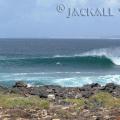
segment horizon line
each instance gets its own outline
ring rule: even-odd
[[[43,40],[41,39],[47,40],[51,39],[56,40],[54,39],[58,40],[62,39],[61,40],[63,39],[64,40],[73,40],[71,39],[78,40],[83,40],[81,39],[86,40],[90,40],[88,39],[92,40],[90,39],[97,40],[101,39],[102,41],[102,39],[107,40],[113,39],[116,40],[120,39],[120,38],[106,37],[100,37],[102,38],[98,37],[92,37],[88,38],[88,37],[74,38],[56,38],[58,37],[51,38],[45,37],[47,38],[35,38],[29,37],[31,38],[27,37],[12,37],[14,38],[10,37],[12,38],[0,38],[0,40],[5,39],[22,39],[20,40],[25,39],[34,39],[38,40],[36,39]]]

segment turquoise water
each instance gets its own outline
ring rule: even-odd
[[[36,86],[43,85],[58,85],[65,86],[69,87],[82,86],[85,84],[98,83],[102,85],[107,84],[105,83],[113,82],[117,84],[120,84],[120,52],[119,54],[120,48],[120,41],[118,40],[82,40],[63,40],[57,39],[52,40],[26,39],[2,39],[4,40],[0,40],[0,82],[2,85],[11,86],[17,81],[21,80],[25,81],[30,85]]]

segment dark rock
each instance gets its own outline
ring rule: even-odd
[[[17,88],[13,88],[8,92],[15,94],[22,94],[22,91]]]
[[[91,89],[91,85],[85,85],[79,89],[81,90],[79,91],[89,91]]]
[[[83,109],[89,109],[89,108],[86,104],[85,106],[84,104]]]
[[[93,83],[92,85],[91,83],[91,88],[97,87],[101,87],[102,86],[97,83]]]
[[[93,84],[82,86],[84,87],[79,88],[80,92],[81,92],[82,96],[83,97],[87,98],[96,93],[100,90],[101,86],[97,83],[93,83]]]
[[[94,94],[90,91],[83,91],[85,92],[81,92],[82,96],[82,97],[87,98],[88,98]]]
[[[116,86],[114,83],[107,83],[109,84],[105,84],[107,85],[102,89],[105,90],[111,93],[112,92],[115,90]]]
[[[18,83],[17,81],[13,87],[25,87],[26,89],[27,85],[26,83],[22,81],[18,81]]]
[[[80,91],[88,91],[94,89],[100,89],[101,86],[97,83],[93,83],[93,84],[86,85],[80,88]]]
[[[109,83],[104,86],[100,88],[102,89],[99,90],[104,91],[110,93],[115,97],[120,97],[120,86],[113,83]]]
[[[45,93],[39,93],[39,97],[42,98],[48,98],[48,95]]]
[[[35,95],[39,96],[40,90],[40,89],[36,87],[37,88],[32,87],[34,88],[29,88],[30,90],[29,89],[30,95]]]
[[[102,120],[102,118],[100,117],[98,117],[94,120]]]

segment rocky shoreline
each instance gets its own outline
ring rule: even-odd
[[[120,97],[120,85],[117,85],[113,83],[109,83],[104,86],[102,86],[97,83],[89,84],[82,87],[65,87],[50,85],[46,86],[34,87],[28,87],[27,84],[21,81],[17,82],[16,82],[14,86],[10,89],[7,90],[11,93],[15,93],[25,95],[35,95],[40,97],[41,98],[49,98],[50,94],[52,96],[53,94],[55,100],[56,99],[61,99],[72,98],[70,99],[78,98],[76,99],[81,98],[88,98],[93,95],[99,92],[107,92],[111,94],[112,96],[116,97]],[[0,89],[6,90],[6,88],[2,87],[0,87]]]
[[[54,86],[52,85],[36,87],[28,87],[26,83],[20,81],[15,83],[15,85],[11,88],[5,88],[2,86],[0,86],[0,91],[1,91],[5,94],[10,94],[8,95],[14,94],[18,94],[26,98],[28,98],[31,96],[36,96],[43,100],[48,100],[50,104],[50,107],[46,109],[33,109],[34,113],[37,117],[34,118],[31,113],[32,110],[26,109],[17,108],[7,109],[9,115],[15,116],[9,111],[22,111],[21,115],[20,117],[18,112],[18,118],[21,118],[25,120],[29,119],[32,120],[59,120],[120,120],[120,85],[117,85],[113,83],[106,84],[105,86],[102,86],[97,83],[92,84],[83,86],[84,87],[74,87],[76,88],[68,87]],[[5,109],[1,108],[0,111],[4,114]],[[13,120],[14,117],[8,117]],[[112,106],[112,103],[116,104]],[[0,116],[2,116],[1,113]]]

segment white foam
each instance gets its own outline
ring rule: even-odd
[[[93,56],[105,56],[111,60],[114,64],[119,65],[120,65],[120,54],[119,50],[120,52],[120,47],[116,47],[114,48],[105,48],[95,49],[85,52],[79,54],[71,55],[72,56],[68,55],[57,55],[53,56],[53,58],[66,57],[78,57]]]
[[[114,48],[108,48],[96,49],[82,53],[83,54],[77,54],[74,56],[105,56],[110,59],[111,59],[114,64],[119,65],[120,65],[120,54],[119,50],[120,52],[120,47],[116,47]]]
[[[84,76],[71,78],[67,78],[59,79],[55,80],[55,83],[62,86],[73,87],[79,87],[87,84],[98,83],[102,85],[104,85],[108,83],[112,83],[119,84],[120,86],[120,75],[104,75],[102,76]]]
[[[9,81],[13,82],[20,81],[22,80],[27,82],[30,88],[30,86],[35,86],[37,85],[38,86],[43,84],[46,85],[58,85],[68,87],[78,87],[82,86],[86,84],[98,83],[102,85],[105,85],[107,83],[112,83],[110,82],[117,84],[119,84],[120,86],[120,75],[118,74],[111,74],[107,75],[97,74],[98,75],[94,74],[91,74],[89,75],[81,73],[75,73],[77,72],[72,73],[72,74],[68,72],[68,73],[63,74],[62,72],[60,75],[56,75],[54,72],[54,74],[44,75],[40,76],[42,75],[32,74],[32,73],[27,75],[25,74],[19,74],[15,75],[11,73],[6,73],[6,74],[1,73],[0,76],[0,82],[11,82]]]
[[[60,65],[62,63],[58,62],[57,61],[56,65]]]

